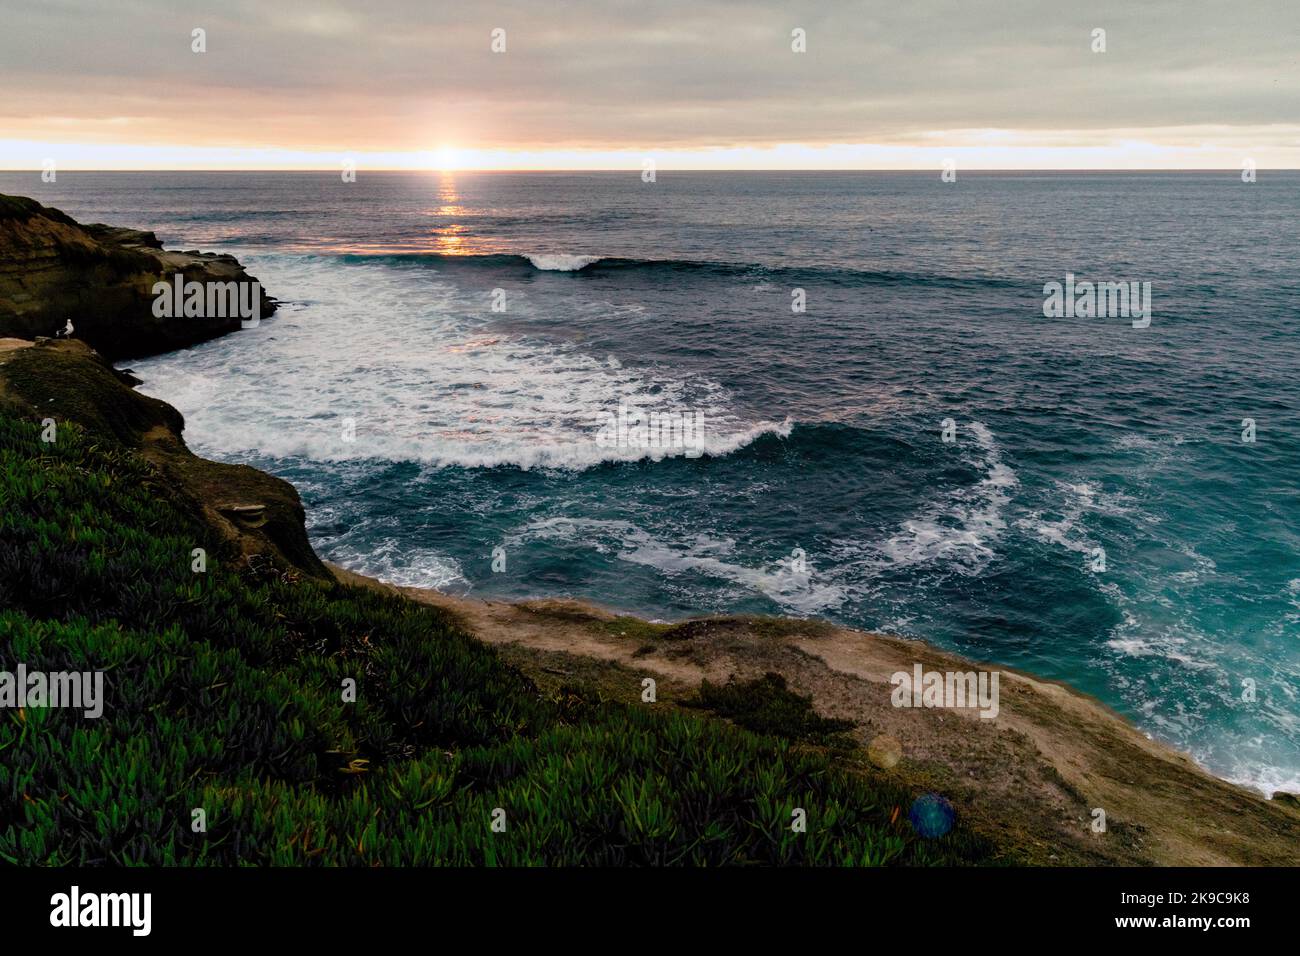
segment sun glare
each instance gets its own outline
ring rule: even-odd
[[[444,146],[435,151],[434,158],[434,162],[435,166],[439,171],[448,172],[458,169],[459,159],[457,150],[450,146]]]

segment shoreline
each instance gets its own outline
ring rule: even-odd
[[[561,694],[574,682],[610,700],[640,703],[645,679],[656,681],[657,703],[668,709],[697,707],[702,687],[778,675],[823,718],[851,722],[852,749],[832,754],[851,773],[887,777],[912,789],[939,792],[961,808],[976,828],[1026,862],[1045,865],[1295,865],[1300,862],[1300,800],[1272,798],[1209,773],[1188,756],[1154,739],[1100,701],[1063,682],[963,658],[921,640],[861,632],[822,621],[732,615],[656,623],[580,601],[555,598],[510,603],[393,585],[321,561],[308,540],[303,506],[292,484],[251,467],[210,461],[192,454],[183,440],[184,418],[172,406],[135,391],[132,377],[82,340],[31,338],[23,328],[6,327],[0,310],[0,396],[74,422],[133,451],[157,470],[167,491],[190,501],[198,518],[220,536],[249,569],[284,568],[286,574],[394,594],[447,614],[546,692]],[[1002,678],[998,714],[987,720],[968,709],[895,707],[890,676],[918,667],[936,671],[994,670]],[[164,328],[156,343],[165,351],[177,332]],[[1100,810],[1105,828],[1095,829]]]
[[[320,561],[340,580],[351,579],[364,586],[377,587],[410,596],[420,601],[464,614],[468,609],[502,607],[524,608],[569,607],[594,619],[635,621],[647,626],[671,628],[703,620],[765,619],[806,625],[810,630],[821,632],[827,629],[868,639],[879,639],[911,644],[961,663],[969,669],[1010,673],[1039,684],[1056,686],[1102,710],[1115,719],[1126,724],[1153,744],[1189,761],[1211,778],[1267,800],[1282,798],[1300,798],[1300,794],[1256,784],[1222,775],[1179,746],[1143,729],[1136,721],[1099,697],[1082,690],[1065,678],[1049,678],[1030,671],[986,660],[971,658],[945,648],[928,638],[870,631],[818,617],[798,618],[781,615],[755,615],[743,613],[725,613],[685,616],[677,619],[643,618],[639,612],[604,604],[593,600],[562,595],[543,595],[519,599],[512,599],[452,594],[433,587],[397,584],[376,575],[344,567],[323,556]]]
[[[958,797],[990,832],[1010,833],[1030,856],[1047,865],[1102,863],[1118,865],[1286,865],[1300,862],[1300,809],[1210,774],[1189,756],[1149,736],[1104,703],[1068,685],[1009,668],[995,668],[1003,677],[999,716],[986,721],[969,710],[897,708],[891,705],[890,675],[918,664],[933,670],[962,671],[991,667],[917,640],[863,632],[819,621],[739,616],[695,618],[671,624],[655,624],[581,601],[560,598],[513,602],[451,596],[433,590],[393,585],[325,562],[342,583],[387,591],[451,613],[476,637],[493,646],[542,686],[579,676],[616,698],[635,701],[645,676],[656,678],[660,699],[675,705],[690,699],[704,679],[716,684],[777,672],[823,716],[856,722],[852,735],[869,763],[872,741],[893,736],[901,746],[901,760],[885,770],[913,784]],[[1092,832],[1096,809],[1105,811],[1106,832]]]

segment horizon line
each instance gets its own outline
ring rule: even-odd
[[[1073,173],[1169,173],[1242,172],[1239,167],[1033,167],[959,168],[954,171],[960,175],[1019,172]],[[640,176],[642,169],[629,167],[519,168],[514,167],[449,169],[398,167],[357,167],[356,173],[402,173],[446,175],[472,173],[620,173]],[[888,167],[827,168],[823,167],[738,167],[732,168],[693,167],[689,168],[658,168],[655,174],[676,173],[829,173],[886,172],[925,174],[942,172],[942,168]],[[150,173],[173,172],[217,173],[298,173],[315,172],[339,175],[340,169],[320,167],[241,167],[235,168],[143,167],[139,168],[60,168],[55,171],[61,174],[88,173]],[[20,168],[0,167],[0,173],[31,173],[39,176],[45,171],[39,168]],[[1256,171],[1300,172],[1300,167],[1255,166]]]

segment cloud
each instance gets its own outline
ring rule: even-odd
[[[371,0],[364,4],[317,4],[301,15],[288,5],[239,0],[216,6],[189,0],[123,0],[110,6],[88,0],[42,3],[0,0],[0,55],[8,94],[0,105],[0,128],[22,140],[239,146],[258,149],[412,151],[451,141],[485,149],[653,149],[915,141],[937,130],[994,129],[1033,132],[1138,129],[1160,142],[1161,130],[1190,127],[1256,130],[1268,135],[1300,125],[1300,5],[1291,0],[1258,0],[1247,8],[1214,0],[1101,0],[1080,10],[1055,0],[1001,0],[996,5],[947,0],[921,4],[586,0],[476,4],[406,0]],[[807,32],[807,53],[792,53],[789,38],[795,26]],[[191,53],[190,31],[205,28],[209,52]],[[506,29],[507,52],[490,51],[491,30]],[[1092,30],[1106,29],[1107,52],[1092,52]]]

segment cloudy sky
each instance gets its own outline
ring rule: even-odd
[[[336,168],[347,158],[363,168],[639,168],[646,157],[662,168],[934,168],[950,157],[963,168],[1239,167],[1246,158],[1263,167],[1300,167],[1300,0],[912,0],[900,3],[830,0],[551,0],[368,0],[354,3],[259,0],[0,0],[0,168],[34,169],[51,159],[61,168]],[[192,52],[194,29],[206,30],[206,53]],[[791,50],[794,30],[806,34],[806,53]],[[496,29],[504,30],[505,52],[491,50]],[[1105,52],[1094,52],[1096,29],[1105,30]]]

